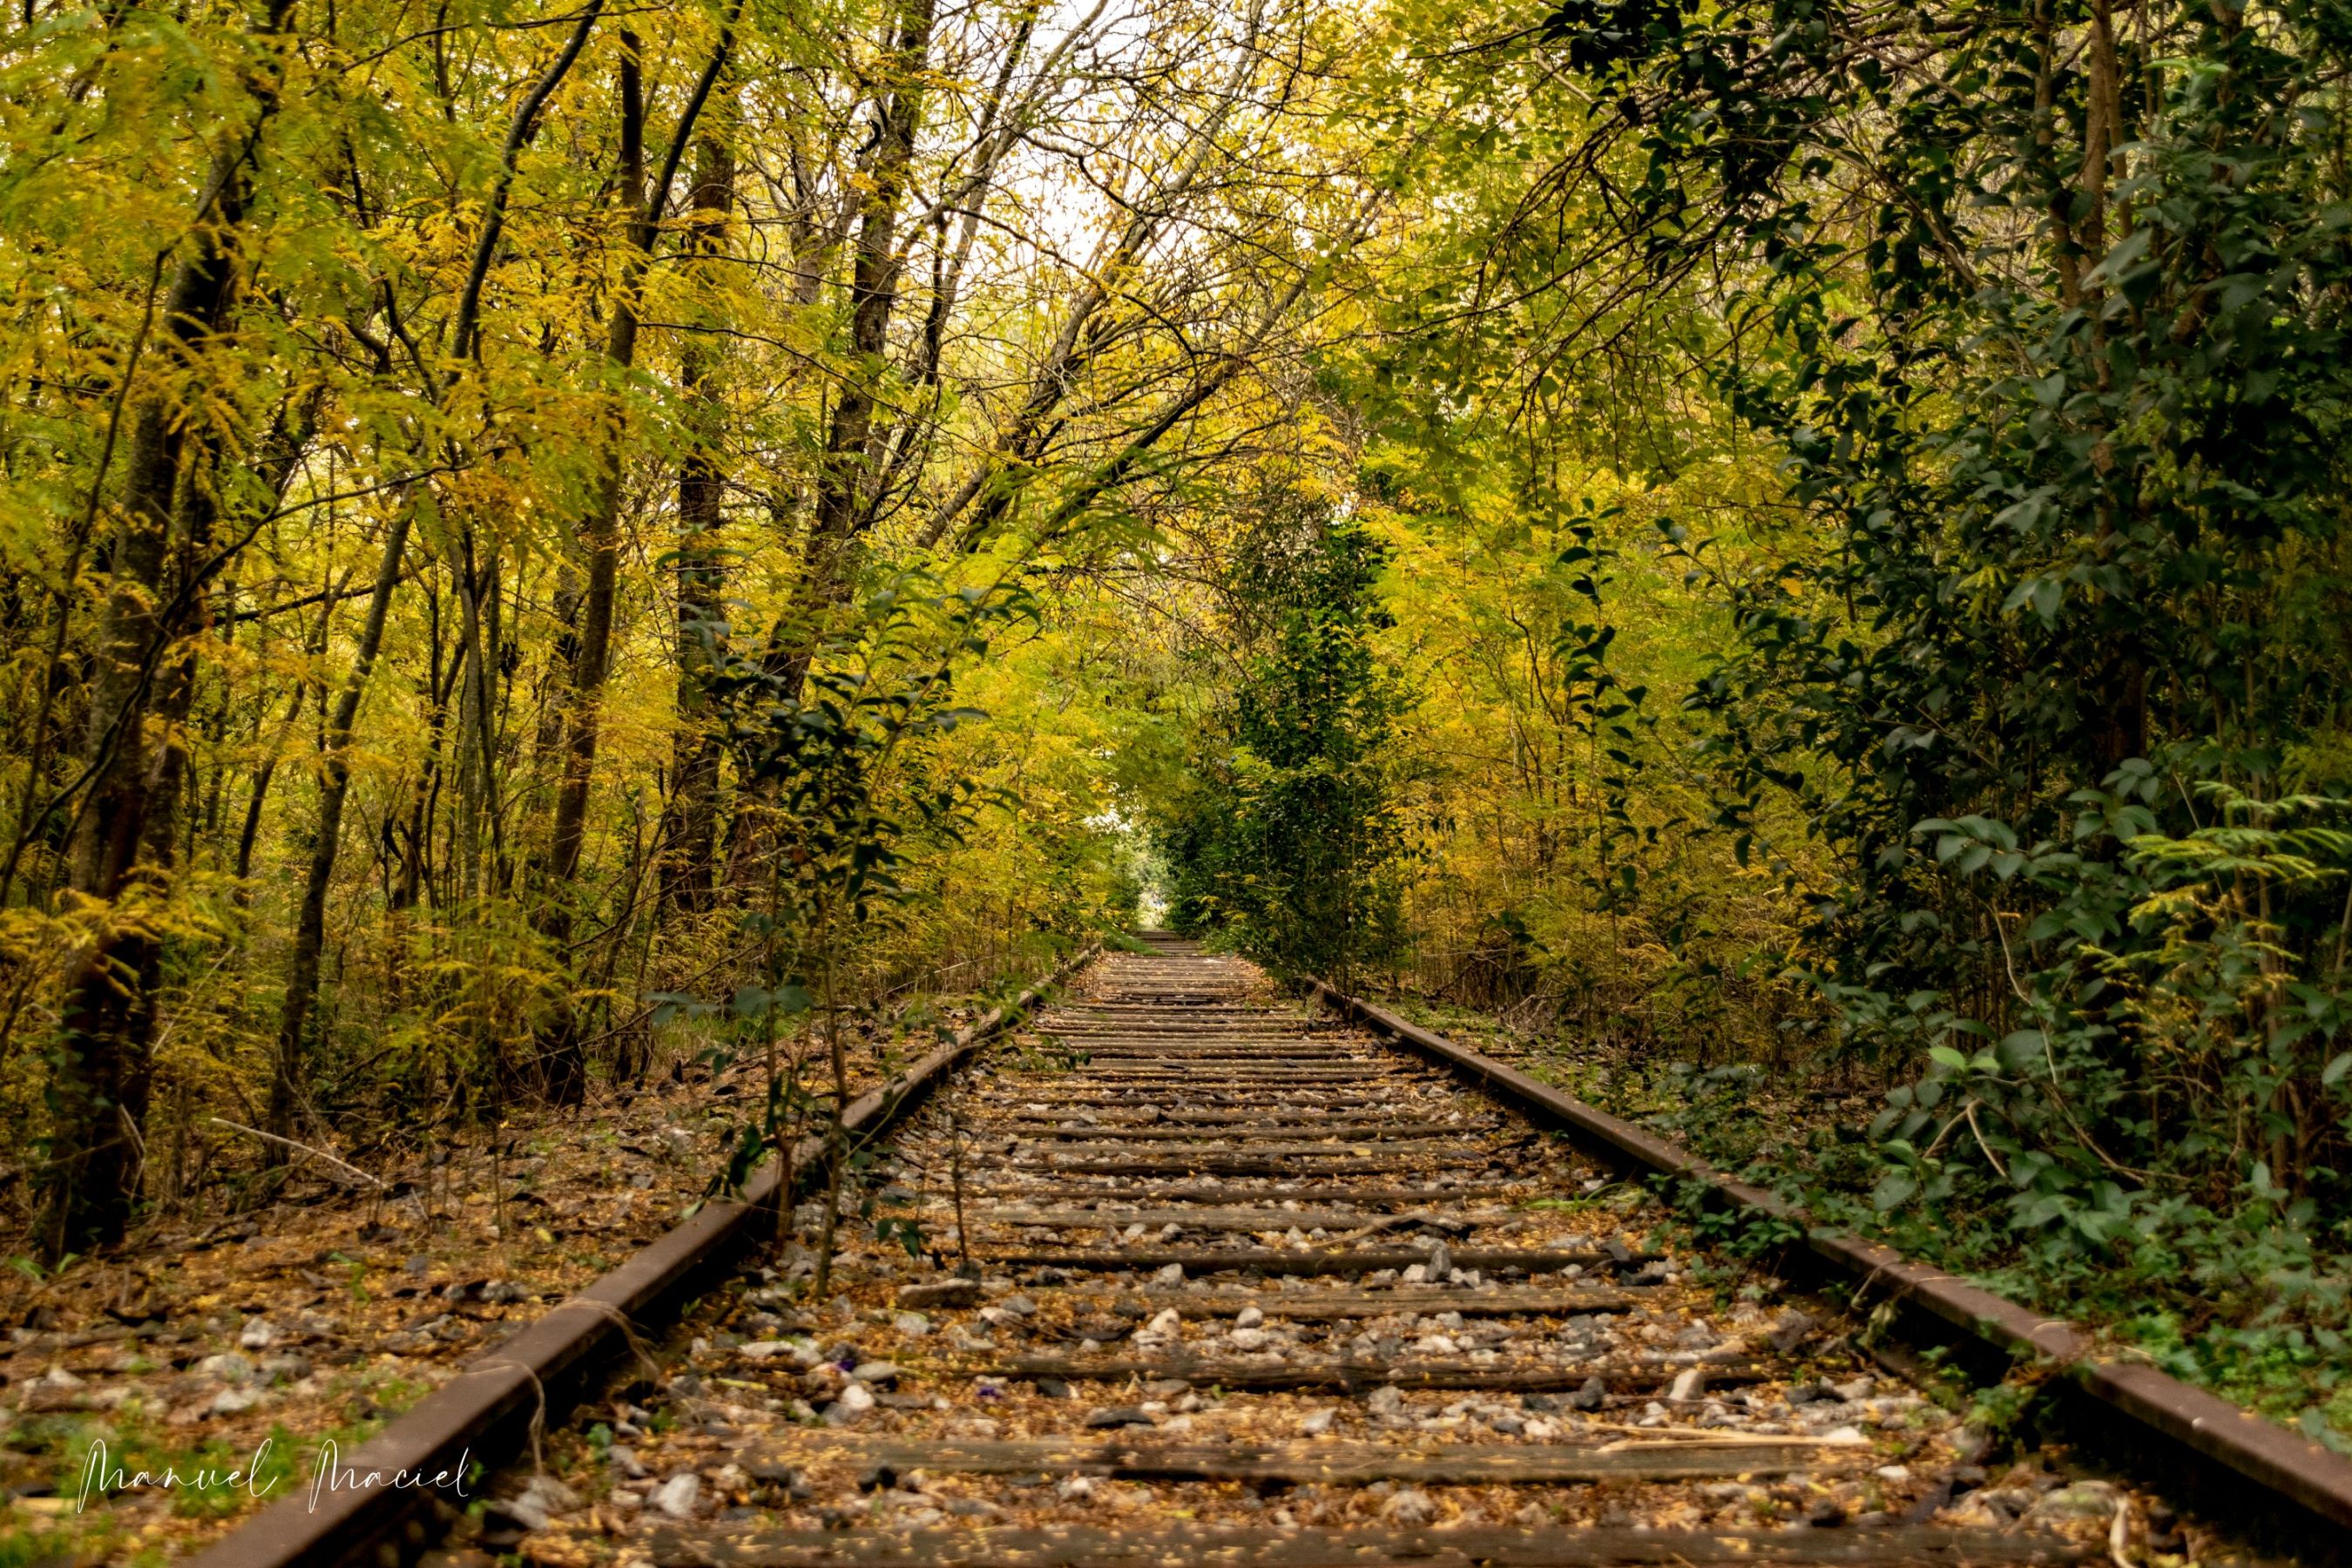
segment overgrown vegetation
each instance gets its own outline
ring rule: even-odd
[[[1888,8],[1816,0],[1142,3],[1128,9],[689,1],[633,11],[220,4],[169,14],[31,1],[0,37],[0,1089],[17,1250],[53,1260],[117,1242],[155,1214],[285,1192],[304,1143],[351,1160],[626,1086],[680,1056],[756,1054],[772,1070],[738,1166],[822,1116],[930,994],[985,993],[1161,894],[1178,921],[1268,961],[1498,1016],[1590,1092],[1675,1126],[1836,1215],[2133,1336],[2189,1372],[2340,1436],[2352,1293],[2352,1053],[2343,1014],[2352,881],[2343,473],[2352,249],[2342,5],[2031,0]]]

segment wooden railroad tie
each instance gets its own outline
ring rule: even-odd
[[[1428,1153],[1365,1158],[1351,1154],[1306,1153],[1282,1157],[1267,1151],[1223,1157],[1206,1152],[1120,1160],[1075,1159],[1059,1150],[1039,1158],[1009,1162],[1002,1169],[1016,1172],[1108,1175],[1214,1175],[1263,1177],[1425,1173],[1436,1160]],[[1496,1163],[1481,1157],[1471,1163],[1455,1162],[1456,1169],[1484,1170]]]
[[[1619,1363],[1477,1364],[1465,1361],[1386,1362],[1363,1359],[1300,1358],[1277,1363],[1200,1356],[1129,1357],[1096,1356],[1026,1357],[966,1370],[963,1374],[1070,1381],[1181,1380],[1199,1388],[1217,1388],[1229,1392],[1319,1391],[1358,1394],[1386,1385],[1408,1391],[1444,1390],[1539,1393],[1580,1389],[1595,1376],[1619,1391],[1646,1391],[1666,1386],[1688,1368],[1666,1364],[1645,1365]],[[1770,1368],[1745,1361],[1707,1364],[1702,1368],[1710,1384],[1750,1384],[1772,1375]]]
[[[1011,1226],[1068,1228],[1120,1228],[1139,1224],[1156,1230],[1171,1224],[1189,1230],[1226,1231],[1253,1234],[1265,1231],[1368,1229],[1394,1230],[1421,1226],[1457,1233],[1507,1223],[1522,1216],[1509,1210],[1466,1211],[1456,1215],[1424,1209],[1389,1214],[1348,1213],[1331,1209],[1285,1209],[1270,1207],[1138,1208],[1134,1209],[1001,1208],[975,1217],[989,1224]]]
[[[1227,1183],[1206,1186],[1126,1184],[1116,1187],[1017,1186],[975,1180],[967,1188],[968,1194],[993,1198],[1024,1198],[1055,1202],[1116,1198],[1124,1202],[1230,1204],[1237,1198],[1273,1203],[1291,1199],[1302,1203],[1347,1204],[1367,1206],[1497,1200],[1510,1195],[1510,1189],[1492,1184],[1467,1184],[1458,1187],[1430,1186],[1356,1188],[1278,1186],[1264,1188],[1237,1187]]]
[[[1322,1141],[1224,1144],[1194,1141],[1194,1146],[1181,1150],[1150,1151],[1152,1156],[1174,1159],[1226,1157],[1257,1159],[1278,1156],[1344,1155],[1358,1158],[1409,1158],[1456,1153],[1465,1156],[1483,1156],[1493,1151],[1461,1140],[1462,1129],[1444,1129],[1440,1136],[1420,1138],[1349,1139],[1334,1137]],[[1119,1139],[1103,1139],[1098,1131],[1093,1141],[1055,1144],[1022,1138],[1035,1157],[1053,1159],[1113,1156],[1126,1152]],[[1234,1136],[1221,1130],[1207,1136],[1221,1140]]]
[[[1434,1568],[1669,1568],[1681,1564],[1765,1564],[1837,1568],[2053,1568],[2098,1555],[2092,1548],[2046,1533],[1905,1526],[1844,1531],[1460,1528],[1456,1529],[1223,1529],[1065,1525],[856,1532],[795,1531],[743,1525],[661,1529],[650,1548],[656,1568],[1380,1568],[1390,1563]]]
[[[1192,1248],[1160,1247],[1126,1247],[1088,1249],[991,1250],[988,1261],[1009,1266],[1055,1267],[1099,1271],[1181,1267],[1189,1272],[1254,1269],[1265,1274],[1300,1275],[1368,1273],[1428,1264],[1433,1249],[1386,1248],[1365,1250],[1298,1249],[1272,1247]],[[1486,1270],[1518,1268],[1532,1273],[1554,1272],[1571,1266],[1615,1268],[1659,1260],[1663,1254],[1629,1252],[1622,1260],[1604,1252],[1468,1247],[1450,1249],[1454,1268]]]
[[[1090,1142],[1233,1140],[1238,1142],[1317,1141],[1356,1142],[1377,1132],[1381,1145],[1405,1140],[1490,1134],[1501,1130],[1499,1122],[1468,1123],[1433,1121],[1376,1122],[1345,1122],[1333,1125],[1301,1122],[1248,1125],[1218,1124],[1167,1127],[1115,1123],[1069,1125],[1010,1120],[989,1130],[1019,1134],[1023,1139]]]
[[[1678,1480],[1811,1473],[1876,1461],[1870,1445],[1792,1439],[1779,1443],[1619,1439],[1599,1444],[1419,1444],[1310,1440],[1263,1442],[1114,1438],[919,1439],[809,1431],[748,1445],[740,1462],[754,1479],[789,1479],[811,1468],[848,1468],[863,1478],[889,1474],[1087,1475],[1124,1479],[1360,1485],[1384,1481],[1437,1485],[1550,1485],[1612,1480]]]
[[[1408,1312],[1431,1314],[1452,1310],[1469,1316],[1566,1317],[1625,1311],[1655,1302],[1655,1287],[1570,1289],[1523,1287],[1473,1290],[1409,1288],[1371,1291],[1305,1289],[1262,1291],[1192,1291],[1153,1289],[1107,1296],[1076,1291],[1070,1300],[1078,1310],[1118,1311],[1123,1308],[1150,1315],[1171,1307],[1186,1317],[1213,1318],[1234,1317],[1253,1307],[1269,1319],[1299,1321],[1367,1319]]]

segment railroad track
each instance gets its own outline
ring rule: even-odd
[[[2000,1463],[1946,1410],[1853,1351],[1835,1314],[1653,1244],[1639,1194],[1560,1141],[1370,1032],[1277,995],[1251,966],[1170,944],[1101,960],[1067,998],[931,1096],[868,1170],[838,1300],[805,1300],[805,1258],[714,1296],[663,1369],[588,1412],[551,1448],[572,1462],[562,1477],[503,1476],[477,1537],[441,1556],[506,1551],[562,1565],[1060,1565],[1260,1561],[1297,1568],[1406,1563],[2050,1563],[2184,1549],[2163,1503],[2116,1486]]]
[[[835,1291],[814,1300],[804,1246],[761,1253],[781,1193],[774,1163],[478,1359],[338,1464],[192,1560],[191,1568],[378,1564],[792,1568],[1083,1568],[1263,1560],[1287,1568],[1715,1563],[1999,1565],[2102,1560],[2134,1568],[2259,1563],[2250,1535],[2314,1563],[2352,1562],[2352,1463],[1985,1290],[1832,1231],[1542,1082],[1326,987],[1286,999],[1247,965],[1163,942],[1152,952],[1072,962],[851,1103],[844,1116],[860,1146],[845,1185]],[[1981,1385],[2037,1360],[2035,1418],[2171,1497],[2086,1474],[2063,1448],[1997,1451],[1909,1381],[1930,1346]],[[1761,1272],[1667,1246],[1627,1174],[1647,1171],[1778,1227],[1771,1268],[1869,1308],[1864,1324]],[[795,1194],[806,1195],[825,1167],[815,1139],[794,1149]],[[1072,997],[1032,1016],[1053,985],[1076,975]]]

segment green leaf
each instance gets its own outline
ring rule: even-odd
[[[1873,1190],[1872,1202],[1880,1213],[1889,1212],[1904,1204],[1917,1191],[1918,1183],[1910,1173],[1897,1170],[1890,1172],[1881,1178]]]
[[[2000,1041],[1998,1051],[2003,1065],[2013,1071],[2043,1060],[2047,1051],[2046,1037],[2042,1030],[2035,1028],[2025,1028],[2013,1031]]]

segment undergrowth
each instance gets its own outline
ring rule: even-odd
[[[2250,1190],[2230,1213],[2180,1202],[2155,1205],[2094,1249],[2016,1226],[2015,1188],[1972,1168],[1960,1169],[1934,1203],[1883,1205],[1891,1167],[1869,1124],[1885,1100],[1863,1086],[1738,1065],[1699,1068],[1656,1052],[1584,1048],[1557,1037],[1523,1037],[1475,1010],[1412,999],[1397,1004],[1404,1016],[1483,1050],[1507,1054],[1536,1077],[1684,1144],[1713,1163],[1804,1206],[1816,1223],[1864,1235],[2036,1310],[2072,1320],[2141,1353],[2163,1370],[2352,1455],[2352,1254],[2315,1224],[2312,1207],[2279,1189]],[[1732,1233],[1697,1237],[1736,1251],[1759,1239],[1752,1226]]]

